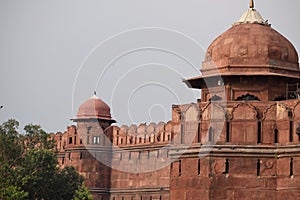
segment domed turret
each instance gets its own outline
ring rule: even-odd
[[[107,104],[94,94],[93,96],[82,104],[81,104],[77,113],[77,119],[75,120],[86,119],[94,119],[107,120],[114,121],[111,116],[110,109],[110,108]]]
[[[113,132],[113,127],[110,125],[116,121],[111,118],[110,107],[96,95],[96,91],[92,97],[80,105],[77,114],[77,118],[72,120],[77,123],[76,130],[72,135],[68,134],[67,138],[69,142],[67,154],[69,158],[67,161],[70,165],[74,166],[84,177],[89,188],[101,188],[101,191],[109,191],[111,176],[111,169],[107,163],[112,154]],[[109,199],[107,192],[103,193],[97,191],[96,199]],[[93,166],[92,168],[85,166]]]
[[[299,76],[299,72],[298,55],[293,45],[282,35],[268,25],[261,23],[261,19],[255,22],[253,17],[251,22],[244,18],[245,22],[238,22],[229,29],[214,40],[208,48],[207,51],[206,56],[201,69],[203,75],[228,73],[229,72],[234,73],[238,72],[251,73],[255,72],[260,73],[276,73],[289,76]]]
[[[197,77],[185,80],[189,87],[202,89],[202,101],[207,101],[216,96],[217,99],[226,99],[227,101],[251,99],[255,100],[268,101],[278,99],[288,99],[289,93],[287,90],[289,84],[298,84],[300,78],[300,74],[297,51],[290,41],[278,32],[272,28],[270,24],[254,9],[254,2],[250,0],[250,8],[244,13],[240,19],[236,22],[226,31],[214,40],[208,47],[204,61],[203,61],[201,70],[202,76]]]

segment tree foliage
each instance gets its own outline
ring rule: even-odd
[[[82,176],[79,175],[73,167],[66,167],[62,169],[59,168],[56,152],[54,149],[54,141],[50,140],[49,135],[38,125],[29,124],[24,127],[25,134],[20,134],[18,131],[19,123],[15,120],[9,120],[0,126],[0,199],[17,199],[21,200],[26,199],[35,199],[51,200],[55,199],[59,200],[84,199],[91,199],[90,195],[87,189],[84,185]]]
[[[19,124],[16,120],[9,120],[1,125],[0,128],[0,161],[9,163],[12,165],[14,165],[20,157],[22,149],[21,140],[22,142],[21,136],[17,131]]]

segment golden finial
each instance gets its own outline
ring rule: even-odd
[[[250,0],[250,8],[253,9],[254,7],[254,0]]]

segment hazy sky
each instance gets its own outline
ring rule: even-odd
[[[20,121],[22,127],[28,123],[40,124],[47,131],[64,131],[76,114],[79,105],[91,96],[94,90],[98,90],[96,94],[112,107],[112,115],[121,124],[126,124],[155,121],[169,121],[171,116],[171,105],[192,102],[199,98],[199,93],[186,88],[180,79],[200,75],[197,71],[201,65],[205,50],[212,41],[239,19],[248,8],[248,0],[143,0],[111,0],[107,1],[99,0],[0,0],[0,74],[1,78],[0,85],[1,96],[0,103],[4,108],[0,110],[0,123],[10,118],[14,118]],[[300,0],[255,0],[255,6],[264,18],[269,20],[273,27],[291,41],[299,52],[300,48],[300,28],[299,24],[300,14]]]

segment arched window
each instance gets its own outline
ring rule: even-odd
[[[100,140],[100,137],[98,136],[93,136],[93,142],[92,140],[93,144],[99,144]]]
[[[221,101],[222,99],[223,98],[217,95],[215,95],[213,96],[208,100],[211,101]]]
[[[236,101],[259,101],[261,100],[257,97],[253,95],[250,95],[249,93],[245,95],[243,95],[241,96],[236,99]]]
[[[69,144],[72,144],[72,139],[74,138],[70,137],[69,138]]]

